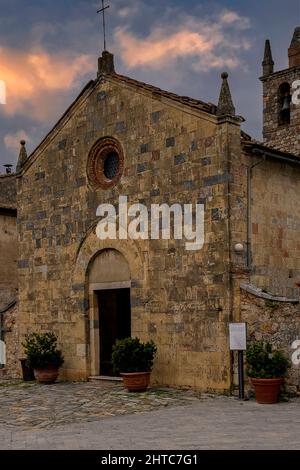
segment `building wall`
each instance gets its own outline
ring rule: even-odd
[[[24,356],[19,355],[19,349],[18,326],[18,307],[15,303],[9,310],[2,314],[3,324],[4,328],[8,330],[4,333],[4,339],[6,347],[6,363],[4,369],[0,369],[6,377],[13,378],[20,378],[22,375],[21,364],[19,359]]]
[[[268,161],[257,166],[253,171],[252,227],[252,244],[253,266],[251,281],[254,285],[278,295],[282,295],[297,299],[298,293],[296,283],[300,281],[300,249],[299,238],[300,216],[299,196],[300,190],[300,166],[292,165],[268,160]]]
[[[7,362],[5,369],[1,369],[1,373],[13,377],[17,377],[20,373],[18,357],[18,340],[17,307],[15,305],[6,311],[8,305],[12,304],[16,300],[18,284],[17,273],[18,244],[17,229],[16,198],[16,179],[15,175],[0,175],[0,311],[5,311],[1,316],[4,328],[8,328],[10,331],[5,332],[2,336],[6,344]]]
[[[287,302],[274,302],[257,297],[242,290],[241,297],[241,320],[247,322],[248,330],[248,341],[268,341],[275,347],[273,348],[282,350],[291,361],[291,366],[286,381],[287,391],[294,394],[300,389],[300,371],[299,364],[295,363],[300,355],[300,314],[299,303],[295,304]]]
[[[270,146],[282,151],[299,155],[300,151],[299,135],[300,129],[300,106],[291,103],[291,124],[278,126],[278,117],[279,107],[278,90],[281,84],[286,82],[289,83],[291,90],[293,82],[300,79],[300,66],[291,69],[287,69],[270,75],[262,79],[263,83],[263,135],[265,143]]]
[[[3,207],[8,208],[16,208],[16,176],[13,174],[9,175],[0,175],[0,207],[3,208]]]
[[[100,250],[108,248],[118,249],[128,261],[131,271],[132,334],[143,339],[153,339],[159,348],[152,381],[160,384],[193,386],[204,389],[228,389],[230,385],[227,323],[232,313],[231,283],[228,266],[232,252],[228,235],[228,202],[231,197],[235,202],[231,215],[234,238],[245,232],[245,227],[239,219],[240,207],[237,203],[240,189],[238,183],[231,193],[228,188],[231,178],[228,163],[231,158],[236,169],[240,158],[240,132],[237,124],[217,123],[216,117],[172,103],[163,97],[151,97],[147,92],[138,92],[126,85],[119,85],[116,79],[109,78],[87,97],[79,100],[75,114],[54,131],[37,158],[19,181],[19,196],[18,215],[20,255],[19,260],[20,317],[21,339],[26,332],[52,329],[58,333],[60,345],[65,355],[64,377],[77,379],[89,377],[91,361],[88,283],[89,263]],[[119,194],[127,195],[130,203],[205,203],[205,246],[201,251],[191,252],[185,250],[184,240],[130,241],[102,242],[95,236],[95,216],[97,205],[104,202],[117,203]],[[98,138],[112,136],[119,140],[125,152],[125,168],[123,177],[114,189],[95,191],[89,186],[86,175],[87,158],[90,149]]]
[[[9,290],[17,288],[17,229],[16,215],[6,212],[0,210],[0,267],[1,265],[0,274],[0,290]]]
[[[16,210],[16,180],[15,175],[0,175],[0,264],[1,268],[0,273],[0,303],[5,301],[6,297],[11,297],[11,291],[15,292],[17,285],[17,233]]]

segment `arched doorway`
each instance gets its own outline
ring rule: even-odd
[[[114,249],[106,249],[97,254],[90,264],[88,275],[89,283],[91,336],[90,340],[91,350],[91,371],[92,375],[110,376],[114,375],[112,368],[111,359],[112,347],[116,340],[131,336],[131,312],[130,297],[131,279],[129,266],[124,256],[118,251]]]

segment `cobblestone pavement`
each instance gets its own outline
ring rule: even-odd
[[[38,428],[43,429],[65,424],[95,420],[100,418],[151,411],[163,407],[181,405],[199,400],[200,394],[196,392],[156,388],[141,394],[128,393],[122,385],[109,382],[91,383],[60,383],[45,386],[34,383],[26,383],[0,382],[0,424],[9,428],[26,430]]]
[[[67,384],[63,383],[50,386],[28,385],[13,385],[0,387],[0,449],[140,449],[144,450],[193,449],[300,449],[300,400],[296,399],[289,402],[276,405],[259,405],[254,401],[241,402],[231,397],[203,395],[188,391],[157,389],[138,395],[127,394],[120,385],[76,384]]]

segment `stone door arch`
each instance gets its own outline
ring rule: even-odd
[[[130,299],[131,277],[129,264],[123,254],[115,249],[104,249],[97,254],[91,261],[88,268],[88,286],[89,286],[90,322],[91,374],[94,376],[103,375],[101,376],[113,375],[111,364],[111,350],[115,340],[131,335],[131,316]]]
[[[110,283],[110,287],[115,287],[114,283],[124,283],[123,286],[130,285],[131,300],[132,336],[141,336],[141,315],[144,310],[143,303],[144,290],[148,283],[148,246],[145,241],[125,240],[101,240],[96,236],[96,223],[88,232],[78,247],[72,279],[72,285],[77,288],[72,289],[71,299],[74,304],[85,305],[84,323],[85,327],[85,339],[87,347],[86,377],[99,375],[99,325],[97,297],[93,288],[98,287],[91,284]],[[119,261],[118,278],[113,267],[116,261]],[[104,265],[111,264],[105,273]],[[82,290],[77,286],[85,286]]]

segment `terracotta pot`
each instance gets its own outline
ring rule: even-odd
[[[48,367],[42,368],[38,368],[34,369],[34,375],[37,381],[42,384],[50,384],[54,383],[57,379],[59,374],[59,368],[50,366]]]
[[[280,388],[283,383],[284,378],[266,379],[250,378],[255,390],[256,401],[261,404],[273,404],[278,403],[278,399]]]
[[[130,392],[142,392],[146,391],[149,385],[150,381],[150,372],[137,372],[133,373],[121,373],[120,375],[122,376],[124,385],[126,389]]]

